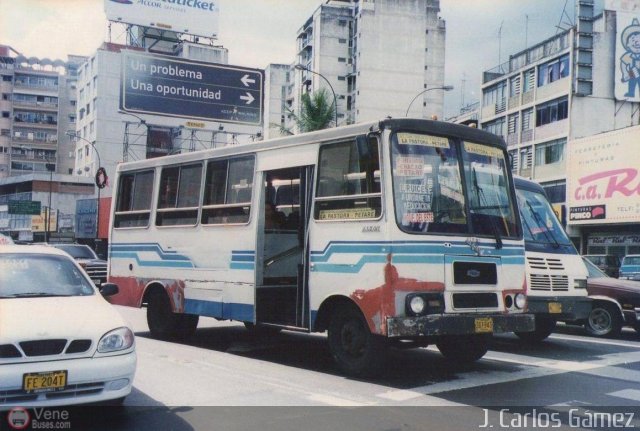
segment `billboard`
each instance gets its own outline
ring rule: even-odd
[[[260,126],[262,121],[264,71],[257,69],[253,69],[236,66],[205,63],[165,56],[144,54],[133,52],[124,52],[122,58],[120,109],[126,112],[170,116],[192,119],[254,125]]]
[[[81,238],[85,239],[90,238],[96,238],[97,207],[98,199],[81,199],[76,201],[76,209],[75,218],[76,238]]]
[[[188,34],[215,38],[218,33],[218,23],[219,13],[218,0],[104,0],[104,9],[108,20]]]
[[[568,224],[573,225],[587,224],[592,225],[618,223],[640,223],[640,153],[637,149],[637,143],[640,138],[640,125],[572,141],[568,147],[568,178],[567,182]]]
[[[47,226],[47,217],[48,209],[43,207],[40,214],[32,216],[31,224],[31,228],[32,232],[44,232],[48,229],[49,232],[56,232],[58,229],[57,224],[58,214],[58,210],[52,210],[49,214],[49,223]]]

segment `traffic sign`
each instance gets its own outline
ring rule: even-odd
[[[8,200],[8,214],[18,214],[37,215],[41,214],[41,201],[14,200]]]
[[[123,57],[121,84],[120,109],[126,112],[178,117],[191,119],[254,125],[260,125],[262,121],[264,71],[236,66],[206,63],[165,56],[126,52]]]

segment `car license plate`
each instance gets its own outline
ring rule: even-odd
[[[23,375],[23,390],[28,393],[37,392],[43,392],[63,390],[66,386],[67,380],[67,370],[59,371],[36,373],[28,373]]]
[[[549,313],[553,314],[557,314],[562,313],[562,304],[557,302],[550,302],[548,305],[548,307]]]
[[[475,321],[475,332],[478,333],[489,333],[493,332],[493,319],[491,318],[476,318]]]

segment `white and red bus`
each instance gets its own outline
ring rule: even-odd
[[[458,361],[474,361],[486,354],[490,333],[533,331],[534,317],[526,312],[525,252],[521,224],[503,140],[486,132],[450,123],[411,119],[387,119],[379,122],[348,126],[243,145],[232,146],[122,164],[118,167],[111,221],[109,279],[121,287],[113,302],[136,307],[146,306],[150,331],[158,337],[186,336],[195,330],[199,315],[241,321],[248,326],[309,332],[328,331],[329,348],[342,371],[352,374],[372,373],[384,363],[386,349],[391,343],[420,346],[435,344],[444,355]]]

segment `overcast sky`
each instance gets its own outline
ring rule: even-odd
[[[446,116],[455,114],[463,103],[478,101],[481,73],[507,60],[509,55],[555,34],[557,24],[565,28],[574,21],[574,0],[441,0],[441,16],[446,22],[447,29],[445,83],[456,88],[445,95]],[[103,0],[0,0],[0,44],[9,45],[26,56],[67,59],[67,54],[91,55],[108,35],[106,21],[103,10]],[[220,12],[219,42],[229,49],[229,63],[238,65],[262,68],[271,63],[291,63],[295,58],[295,32],[322,2],[321,0],[218,0]],[[114,30],[111,36],[116,41],[123,36]],[[501,38],[497,36],[502,25]]]

